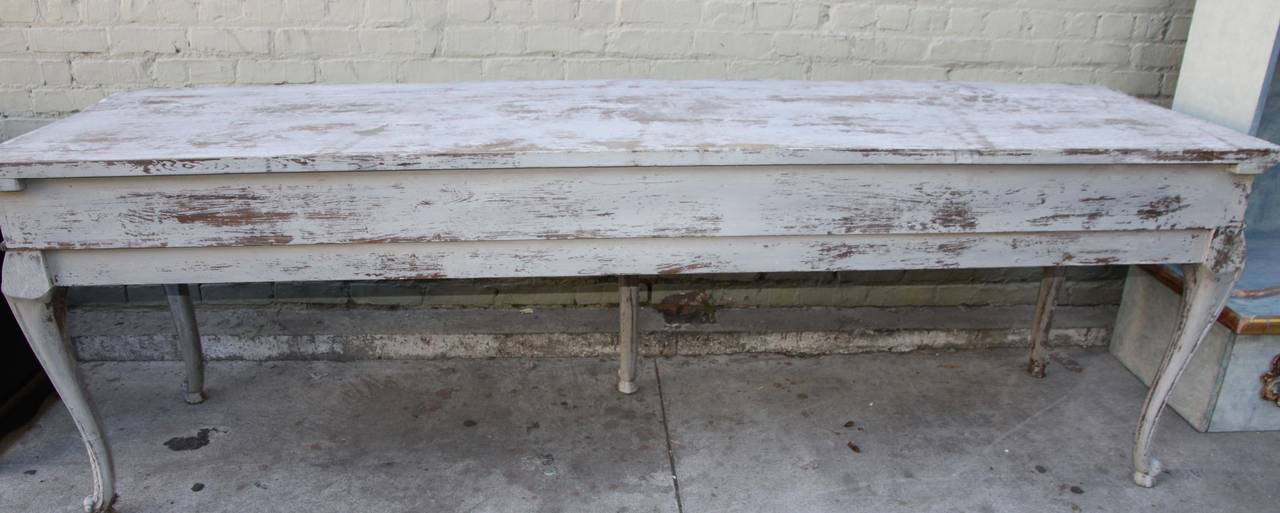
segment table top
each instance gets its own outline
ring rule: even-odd
[[[878,81],[848,82],[758,81],[546,81],[424,84],[326,85],[152,89],[116,94],[78,114],[0,144],[0,178],[369,170],[706,165],[882,164],[1109,164],[1246,163],[1255,172],[1278,158],[1280,147],[1101,87],[1084,85]]]

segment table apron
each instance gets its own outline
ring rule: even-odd
[[[1014,233],[648,238],[502,241],[240,247],[59,250],[43,252],[56,286],[179,283],[529,277],[864,270],[1204,262],[1209,256],[1213,229],[1149,231],[1031,232]]]

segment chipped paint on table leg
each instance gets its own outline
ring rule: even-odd
[[[1065,267],[1061,266],[1043,268],[1038,300],[1035,313],[1031,338],[1031,351],[1027,371],[1032,376],[1038,378],[1045,378],[1048,362],[1047,342],[1052,324],[1058,294],[1064,281],[1065,273]]]
[[[172,318],[178,337],[178,344],[185,366],[186,376],[184,384],[185,401],[189,404],[198,404],[204,401],[206,397],[204,390],[204,370],[202,348],[188,284],[164,285]]]
[[[624,276],[619,278],[620,292],[619,314],[620,321],[619,344],[620,361],[618,390],[626,395],[634,393],[639,390],[636,382],[639,347],[638,314],[638,279],[634,276]]]
[[[15,251],[5,254],[3,269],[3,292],[29,344],[68,411],[81,436],[87,452],[92,474],[92,494],[84,500],[85,511],[92,513],[110,512],[116,498],[112,457],[99,420],[80,377],[70,343],[61,330],[51,303],[54,287],[40,252]]]
[[[1161,463],[1150,455],[1154,432],[1172,389],[1190,361],[1195,351],[1213,325],[1223,308],[1243,268],[1244,246],[1243,234],[1238,226],[1216,234],[1209,262],[1183,265],[1184,287],[1178,319],[1169,347],[1153,379],[1139,419],[1133,451],[1133,480],[1140,486],[1151,488],[1161,470]]]

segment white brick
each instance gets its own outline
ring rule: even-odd
[[[113,23],[119,21],[121,17],[120,1],[116,0],[81,0],[82,9],[81,12],[83,22],[88,23]]]
[[[190,83],[186,61],[165,59],[160,59],[153,64],[151,70],[152,80],[156,85],[173,87],[184,86]]]
[[[580,0],[579,4],[577,21],[586,24],[608,24],[613,23],[616,19],[617,10],[615,1],[603,0]]]
[[[448,0],[447,11],[447,18],[450,22],[485,21],[489,19],[492,13],[492,6],[490,0]]]
[[[1099,18],[1096,36],[1098,39],[1113,40],[1129,40],[1133,34],[1134,16],[1125,14],[1104,14]]]
[[[984,20],[987,11],[982,9],[962,8],[958,8],[951,11],[947,28],[948,32],[960,34],[975,34],[980,32],[984,26]]]
[[[30,91],[25,89],[4,89],[0,91],[0,111],[10,115],[22,113],[28,113],[32,111],[32,105],[30,95]]]
[[[31,96],[32,110],[37,113],[60,114],[68,114],[82,109],[102,99],[106,95],[99,89],[46,89],[33,91]]]
[[[1128,45],[1108,43],[1080,42],[1073,42],[1069,41],[1062,43],[1059,47],[1057,63],[1062,64],[1120,64],[1129,62],[1130,53]]]
[[[936,8],[918,8],[911,11],[910,31],[917,33],[930,33],[941,32],[946,30],[950,20],[950,11],[946,9]]]
[[[325,0],[285,0],[283,6],[281,17],[281,21],[288,21],[292,23],[311,21],[318,21],[323,19],[326,11],[325,6]]]
[[[798,80],[806,78],[808,67],[807,62],[785,61],[771,61],[767,62],[757,61],[733,61],[728,64],[728,77],[735,79],[745,79]]]
[[[994,63],[1012,64],[1027,66],[1051,66],[1055,62],[1057,51],[1057,43],[1050,41],[1004,40],[1000,41],[993,41],[988,54],[990,61]]]
[[[546,22],[569,21],[573,20],[576,16],[577,4],[576,0],[532,0],[533,20],[539,22]]]
[[[422,28],[427,28],[439,26],[447,19],[447,0],[410,0],[410,5],[414,26]]]
[[[33,51],[64,52],[105,52],[108,47],[107,31],[100,28],[68,29],[33,28],[28,32],[30,47]]]
[[[160,20],[168,24],[182,24],[187,25],[194,24],[200,19],[199,14],[199,6],[195,0],[169,0],[158,4],[158,15]],[[236,4],[232,2],[227,2],[230,4]]]
[[[1167,31],[1164,38],[1169,41],[1186,41],[1189,29],[1191,18],[1188,16],[1175,16],[1170,20]]]
[[[874,41],[874,59],[903,63],[917,63],[923,60],[929,51],[930,40],[926,38],[904,36],[900,37],[890,36],[877,36]]]
[[[412,13],[407,0],[371,0],[366,3],[366,12],[365,19],[368,24],[375,26],[393,26],[406,24],[410,21]],[[330,3],[331,11],[334,4]]]
[[[249,2],[216,1],[203,1],[198,5],[197,17],[201,22],[223,24],[236,22],[242,19],[243,13],[241,8],[243,3]],[[161,17],[164,18],[164,8],[161,6]],[[163,4],[173,0],[164,0]]]
[[[508,23],[526,23],[532,18],[533,14],[532,6],[528,0],[495,0],[493,4],[493,8],[491,17],[493,21]]]
[[[318,64],[319,74],[319,80],[323,82],[336,83],[381,82],[394,82],[397,78],[398,67],[397,63],[383,60],[360,60],[354,61],[344,60],[342,61],[323,61]]]
[[[694,34],[694,53],[725,56],[743,57],[756,59],[765,58],[771,53],[771,36],[767,33],[714,32],[703,31]]]
[[[1092,38],[1095,34],[1097,30],[1098,20],[1098,15],[1094,13],[1079,13],[1067,19],[1064,30],[1064,35],[1069,37],[1084,38]]]
[[[1183,46],[1171,44],[1142,44],[1134,47],[1132,58],[1133,64],[1139,68],[1164,68],[1173,69],[1179,67],[1183,53]]]
[[[73,23],[79,20],[79,13],[78,2],[74,0],[39,0],[39,17],[45,24],[66,24]],[[0,7],[0,12],[3,12],[3,7]]]
[[[479,80],[482,75],[482,61],[475,59],[431,59],[433,60],[411,61],[403,63],[399,66],[398,80],[405,82],[439,82],[469,80]]]
[[[355,55],[360,53],[360,43],[356,32],[346,29],[279,29],[274,34],[274,52],[278,55],[284,56],[301,55],[321,55],[328,56]]]
[[[0,53],[18,53],[26,51],[28,47],[24,30],[16,28],[0,28]]]
[[[608,51],[612,53],[635,56],[668,56],[685,55],[692,49],[693,41],[693,34],[689,31],[664,31],[637,29],[633,30],[623,30],[612,34],[608,46]]]
[[[789,27],[792,22],[793,9],[791,4],[787,3],[757,3],[755,9],[757,26],[761,28],[772,29]]]
[[[872,79],[883,80],[946,80],[949,69],[941,67],[916,65],[912,66],[903,65],[901,66],[878,66],[872,69]]]
[[[163,0],[140,0],[122,1],[116,0],[115,3],[119,6],[118,11],[120,20],[128,23],[154,23],[160,21],[159,14],[158,3]],[[98,2],[109,2],[112,0],[95,0]]]
[[[728,79],[727,62],[715,60],[661,60],[652,62],[652,70],[653,78],[662,79]]]
[[[32,60],[26,60],[6,59],[0,61],[0,70],[4,70],[0,75],[0,84],[15,86],[36,86],[43,85],[43,80],[39,62]]]
[[[573,80],[600,79],[650,78],[650,65],[648,61],[629,58],[620,58],[618,59],[569,59],[564,61],[563,65],[566,79]]]
[[[846,36],[785,33],[779,33],[774,38],[774,48],[777,55],[789,57],[793,56],[814,57],[826,59],[843,59],[849,56],[852,45],[851,39]]]
[[[1160,91],[1163,75],[1159,72],[1141,71],[1112,71],[1097,74],[1097,83],[1104,85],[1128,94],[1140,96],[1156,96]]]
[[[369,56],[398,55],[416,55],[431,54],[434,50],[439,36],[436,32],[418,29],[383,28],[360,30],[358,36],[362,55]]]
[[[229,60],[192,60],[187,63],[190,84],[230,84],[236,81],[236,62]]]
[[[878,29],[895,31],[898,30],[905,30],[909,26],[911,14],[911,10],[908,6],[900,5],[881,5],[876,7],[875,11],[876,19],[876,26]]]
[[[1033,38],[1054,38],[1061,37],[1063,33],[1066,20],[1065,16],[1059,12],[1039,11],[1029,12],[1027,19],[1027,34]]]
[[[587,32],[579,29],[567,27],[534,27],[527,32],[527,51],[532,52],[548,52],[558,54],[589,53],[599,53],[603,51],[606,41],[606,33],[597,31]]]
[[[36,20],[38,11],[36,0],[0,0],[0,22],[30,23]]]
[[[110,31],[111,47],[112,53],[151,53],[174,54],[188,47],[185,29],[161,28],[115,27]]]
[[[824,14],[827,8],[825,5],[810,3],[802,3],[795,6],[792,18],[791,27],[797,29],[814,29],[819,27],[824,21]]]
[[[135,86],[142,83],[147,78],[140,62],[133,60],[93,60],[79,59],[71,62],[72,75],[78,85],[131,85]]]
[[[984,22],[984,33],[997,37],[1006,36],[1015,36],[1022,32],[1023,24],[1023,13],[1020,11],[1003,10],[988,13]]]
[[[479,26],[471,27],[447,28],[443,34],[442,47],[443,52],[449,55],[503,55],[518,54],[524,50],[524,35],[518,27],[512,26]]]
[[[322,23],[326,25],[357,26],[365,23],[367,9],[365,3],[356,1],[344,1],[340,2],[332,2],[328,3]],[[392,25],[393,23],[385,23],[380,21],[373,23],[369,23],[370,26],[377,26]]]
[[[265,54],[270,51],[270,44],[271,34],[267,29],[231,28],[193,28],[190,32],[190,49],[197,52],[225,54]]]
[[[284,19],[285,7],[285,0],[252,0],[254,1],[244,3],[243,12],[243,20],[247,23],[277,23]]]
[[[241,60],[237,62],[236,72],[237,82],[245,84],[272,84],[295,83],[309,83],[315,81],[315,64],[309,61],[293,61],[279,60],[273,61]]]
[[[521,58],[505,58],[487,59],[483,62],[482,77],[488,79],[543,80],[562,79],[564,74],[562,63],[557,59],[519,57]]]
[[[691,24],[695,23],[699,20],[701,7],[697,2],[685,0],[627,0],[619,3],[619,21],[626,22],[660,22],[668,25]]]
[[[71,79],[70,66],[69,62],[62,60],[50,60],[48,61],[40,61],[39,64],[44,85],[49,86],[66,86],[71,84]]]
[[[971,39],[959,39],[955,40],[939,40],[929,50],[929,59],[934,61],[955,62],[982,62],[986,60],[990,44],[989,40]]]
[[[837,29],[862,29],[870,27],[874,25],[876,21],[876,14],[873,6],[865,4],[838,4],[832,6],[829,12],[830,24]]]

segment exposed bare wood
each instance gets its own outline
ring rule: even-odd
[[[634,276],[621,276],[619,280],[620,301],[619,306],[620,329],[619,334],[619,348],[620,361],[618,390],[626,395],[634,393],[639,390],[636,383],[639,352],[639,335],[638,312],[639,306],[638,279]]]

